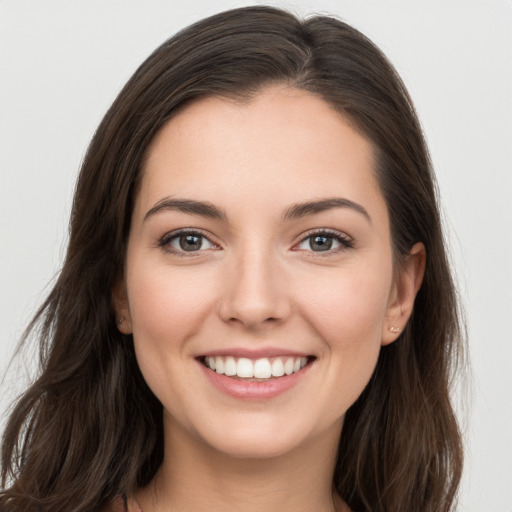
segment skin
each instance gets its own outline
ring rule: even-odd
[[[215,97],[199,100],[168,122],[152,142],[135,204],[128,243],[124,281],[114,291],[121,332],[133,333],[138,362],[147,383],[164,406],[165,455],[163,464],[151,485],[135,494],[144,512],[167,510],[321,511],[348,510],[331,490],[336,448],[346,412],[368,384],[382,346],[394,342],[399,335],[390,331],[391,326],[404,329],[423,276],[425,253],[422,244],[417,244],[398,272],[394,267],[387,207],[375,178],[372,145],[341,116],[320,99],[304,91],[276,85],[257,94],[250,102],[242,103]],[[271,347],[307,353],[313,361],[297,384],[279,396],[264,400],[244,400],[226,395],[211,384],[196,357],[203,353],[234,348],[254,350]],[[165,208],[148,215],[166,197],[212,203],[226,214],[222,219]],[[346,199],[362,207],[337,207],[284,221],[282,214],[294,204],[334,197]],[[179,238],[164,237],[182,228],[194,228],[206,236],[199,251],[180,251]],[[343,238],[327,251],[313,250],[309,236],[325,229]]]

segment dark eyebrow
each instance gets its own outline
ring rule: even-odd
[[[228,220],[225,211],[208,202],[199,201],[188,199],[165,198],[156,203],[145,215],[144,222],[150,217],[162,211],[178,211],[207,217],[220,220]],[[335,197],[295,204],[286,209],[282,216],[283,221],[297,219],[308,215],[312,215],[336,208],[350,208],[361,214],[371,223],[371,218],[366,209],[359,204],[347,199]]]
[[[145,214],[144,221],[145,221],[150,217],[162,211],[179,211],[184,213],[188,213],[221,220],[226,220],[227,216],[225,212],[212,204],[208,202],[205,202],[188,199],[164,198],[158,202]]]
[[[342,198],[334,197],[300,203],[294,204],[285,211],[282,216],[283,220],[292,220],[319,213],[336,208],[349,208],[363,215],[367,219],[370,224],[372,223],[370,215],[363,206],[348,199]]]

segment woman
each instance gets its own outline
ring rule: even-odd
[[[30,327],[41,321],[42,374],[19,400],[5,431],[2,456],[1,510],[145,510],[189,510],[452,511],[462,467],[461,440],[448,394],[451,374],[460,345],[456,300],[444,249],[430,160],[413,107],[401,81],[379,50],[356,30],[330,17],[302,19],[272,7],[253,7],[224,12],[189,27],[159,47],[128,82],[101,123],[84,160],[75,195],[68,252],[58,281]]]

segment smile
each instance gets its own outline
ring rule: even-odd
[[[213,371],[220,375],[242,379],[252,379],[252,381],[265,381],[269,379],[282,377],[291,375],[298,372],[308,364],[309,357],[296,357],[288,356],[252,359],[245,357],[223,356],[209,356],[202,359],[203,364]]]
[[[266,400],[274,398],[298,386],[307,376],[315,365],[317,357],[300,354],[279,354],[278,350],[268,350],[266,355],[261,351],[257,354],[239,350],[236,354],[225,352],[221,354],[211,353],[197,357],[196,359],[206,378],[214,387],[221,392],[237,399],[248,400]]]

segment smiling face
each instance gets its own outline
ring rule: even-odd
[[[125,280],[115,293],[117,313],[125,318],[119,329],[133,334],[138,363],[146,382],[163,405],[165,430],[185,440],[237,457],[262,457],[280,455],[321,437],[338,439],[345,413],[365,388],[374,370],[381,346],[398,337],[389,327],[404,327],[418,280],[394,279],[388,211],[374,175],[375,164],[371,144],[323,101],[305,91],[273,86],[244,104],[214,97],[200,100],[183,110],[160,131],[150,147],[139,192],[136,197],[126,258]]]

